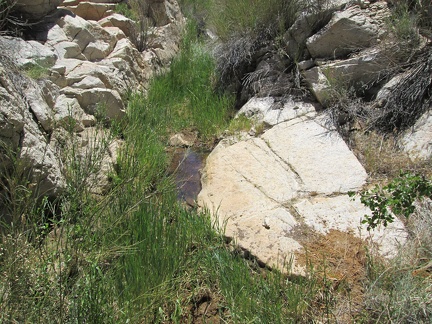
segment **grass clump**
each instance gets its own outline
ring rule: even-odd
[[[24,73],[30,78],[36,80],[40,79],[45,78],[49,75],[49,69],[41,64],[37,62],[35,64],[31,64],[28,66],[24,68]]]
[[[372,258],[368,268],[368,280],[366,284],[366,292],[365,307],[368,311],[367,318],[373,321],[397,323],[429,323],[432,316],[432,278],[430,274],[432,268],[431,221],[431,201],[427,199],[418,203],[416,210],[410,217],[407,224],[408,240],[400,249],[398,254],[392,261],[385,261]]]
[[[181,46],[181,51],[178,57],[173,60],[170,70],[167,74],[155,78],[151,83],[150,89],[145,100],[148,113],[148,122],[151,127],[160,128],[162,133],[167,131],[173,132],[190,127],[195,128],[203,141],[213,141],[227,125],[231,113],[233,98],[215,92],[215,62],[211,55],[202,44],[193,41],[197,34],[195,25],[189,24],[187,28],[189,29]],[[153,115],[151,111],[159,111],[158,115]]]

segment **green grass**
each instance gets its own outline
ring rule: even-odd
[[[29,78],[37,80],[37,79],[46,78],[49,74],[49,69],[39,64],[34,64],[24,70],[25,73]]]
[[[246,0],[233,1],[221,0],[211,2],[208,14],[208,21],[209,27],[215,31],[218,36],[225,40],[236,34],[243,35],[261,33],[264,29],[271,33],[278,32],[283,33],[294,21],[301,7],[306,5],[296,0],[283,1],[285,0],[256,0],[252,1]]]
[[[201,141],[213,141],[219,132],[227,127],[233,99],[213,92],[214,62],[194,36],[196,32],[191,28],[185,38],[180,55],[172,63],[171,71],[154,79],[146,97],[140,94],[130,95],[126,119],[112,126],[111,131],[101,128],[99,138],[84,155],[79,154],[79,144],[71,137],[65,140],[63,161],[67,167],[67,187],[63,196],[55,200],[41,197],[41,201],[30,195],[28,168],[13,156],[17,152],[9,152],[11,164],[3,174],[1,193],[3,199],[12,199],[16,202],[11,210],[15,222],[13,227],[4,227],[0,244],[0,271],[3,275],[0,280],[0,322],[47,323],[53,322],[96,323],[132,323],[193,322],[197,315],[192,313],[203,293],[207,293],[215,308],[215,316],[228,322],[286,323],[302,319],[308,310],[308,303],[317,290],[313,281],[292,281],[278,272],[261,271],[255,263],[246,260],[231,250],[220,233],[213,229],[209,215],[186,210],[177,202],[174,182],[167,174],[168,158],[165,147],[169,134],[187,127],[198,130]],[[91,181],[99,171],[100,163],[110,142],[121,136],[125,142],[118,158],[118,168],[112,172],[112,188],[103,198],[92,194]],[[12,195],[7,190],[11,185],[15,188]]]
[[[34,195],[31,190],[29,166],[18,159],[18,152],[1,147],[9,163],[1,163],[0,192],[2,207],[7,205],[13,223],[2,227],[0,247],[0,322],[45,323],[189,323],[206,318],[196,312],[201,304],[207,304],[212,319],[228,323],[311,323],[316,317],[331,318],[331,296],[322,279],[317,279],[312,272],[308,277],[292,277],[260,267],[255,260],[247,260],[225,240],[221,232],[215,231],[209,214],[184,209],[177,201],[175,184],[167,173],[169,158],[165,149],[169,135],[186,128],[198,131],[201,143],[213,143],[224,129],[236,130],[250,127],[249,121],[240,118],[229,126],[234,98],[215,91],[215,62],[208,50],[197,38],[196,28],[189,24],[179,54],[173,61],[169,72],[152,80],[147,96],[137,93],[130,95],[126,119],[112,125],[110,131],[100,128],[101,136],[81,158],[78,149],[78,143],[71,139],[64,147],[63,161],[67,168],[67,187],[63,196],[56,199]],[[408,299],[393,299],[396,303],[377,304],[378,296],[397,295],[400,284],[384,274],[391,274],[374,261],[371,267],[368,302],[374,312],[365,315],[365,322],[387,317],[386,309],[403,309]],[[243,28],[247,30],[262,25],[269,19],[269,4],[278,10],[280,2],[267,1],[240,2],[217,2],[226,6],[227,33]],[[92,194],[91,181],[99,171],[100,164],[110,142],[120,138],[125,140],[118,158],[118,166],[111,174],[112,181],[110,191],[102,197]],[[415,277],[408,285],[402,280],[406,293],[412,286],[421,298],[420,285]],[[207,12],[191,0],[182,0],[201,14]],[[319,295],[328,297],[324,303],[318,303]],[[412,308],[422,312],[423,303]],[[316,307],[323,304],[326,314]],[[236,23],[234,15],[242,15]],[[374,288],[385,293],[378,295]]]

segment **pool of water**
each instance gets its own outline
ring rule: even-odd
[[[173,174],[177,187],[179,200],[185,202],[191,206],[195,206],[195,203],[197,196],[201,190],[201,174],[200,172],[204,165],[208,153],[195,151],[190,148],[178,148],[173,152],[173,156],[170,168],[170,173]]]

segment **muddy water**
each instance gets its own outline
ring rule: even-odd
[[[198,194],[201,190],[201,175],[200,171],[203,167],[208,153],[195,151],[189,148],[186,149],[182,148],[174,151],[170,169],[170,173],[174,176],[178,191],[178,200],[185,202],[189,205],[194,206]]]

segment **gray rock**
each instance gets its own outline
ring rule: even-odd
[[[125,35],[130,38],[132,38],[136,33],[136,29],[137,27],[135,22],[130,19],[123,16],[119,14],[113,14],[103,19],[98,22],[101,26],[105,28],[108,27],[116,27],[122,30]]]
[[[2,53],[13,59],[16,64],[20,67],[30,67],[35,65],[39,65],[45,67],[49,67],[54,65],[57,59],[57,56],[52,50],[36,41],[25,41],[21,38],[9,37],[0,37],[0,46],[2,49]]]
[[[408,154],[410,158],[414,160],[419,159],[429,159],[432,155],[432,105],[427,112],[422,115],[412,128],[406,131],[402,136],[400,140],[400,145],[404,151]]]
[[[92,60],[99,60],[105,57],[114,49],[117,39],[107,31],[97,24],[89,22],[78,16],[73,17],[68,15],[59,20],[57,23],[63,30],[68,39],[78,44],[79,47],[86,57],[88,55],[87,59]],[[89,49],[87,50],[88,45],[91,44]]]
[[[305,81],[317,100],[325,107],[333,97],[335,88],[339,87],[342,90],[346,91],[352,89],[356,92],[362,94],[370,88],[385,75],[390,67],[393,63],[386,53],[377,48],[373,48],[361,52],[357,55],[345,60],[340,60],[324,62],[313,68],[302,72]]]
[[[390,15],[389,10],[385,7],[385,12],[377,13],[376,10],[363,10],[358,6],[354,6],[345,10],[334,13],[332,18],[328,24],[320,31],[307,39],[306,45],[310,54],[314,58],[338,58],[343,57],[355,51],[375,45],[386,29],[383,28],[384,22],[377,19],[377,16],[382,17]]]
[[[54,45],[53,48],[59,59],[63,59],[74,58],[82,60],[86,59],[86,57],[82,54],[81,49],[76,42],[64,41],[64,42],[60,42]]]
[[[106,2],[102,3],[98,3],[93,1],[83,1],[73,5],[66,4],[63,8],[70,10],[70,11],[84,19],[97,21],[105,17],[111,13],[115,9],[116,5],[115,3],[110,3]]]
[[[102,88],[82,89],[68,87],[62,89],[61,92],[67,96],[70,97],[76,98],[83,110],[87,113],[100,118],[119,119],[125,115],[125,108],[122,100],[118,92],[114,90]]]
[[[261,122],[269,126],[273,126],[286,121],[305,115],[313,116],[315,112],[315,108],[312,104],[294,100],[291,98],[284,98],[284,100],[276,103],[273,97],[258,98],[253,97],[241,108],[237,114],[237,116],[242,115],[242,114],[249,118],[254,118],[257,122]]]
[[[43,89],[39,87],[36,83],[29,80],[28,85],[25,90],[25,97],[28,103],[30,109],[33,114],[37,120],[46,132],[52,131],[53,127],[53,112],[46,99],[43,93]]]
[[[55,113],[54,117],[57,126],[60,126],[69,131],[81,132],[85,127],[95,126],[96,122],[96,118],[94,116],[86,114],[83,110],[79,104],[78,100],[75,98],[70,98],[65,95],[60,95],[57,100],[53,109]]]
[[[52,147],[48,144],[41,126],[52,129],[52,119],[50,115],[50,104],[56,95],[48,96],[47,84],[40,85],[22,76],[12,63],[7,63],[7,59],[0,57],[0,138],[8,146],[10,151],[19,151],[19,163],[25,163],[27,168],[31,171],[29,180],[31,189],[36,190],[38,194],[54,196],[59,194],[64,190],[66,185],[62,172],[62,165],[54,153]],[[0,154],[0,166],[5,167],[3,161],[12,161],[11,157],[3,154],[9,154],[2,150]]]

